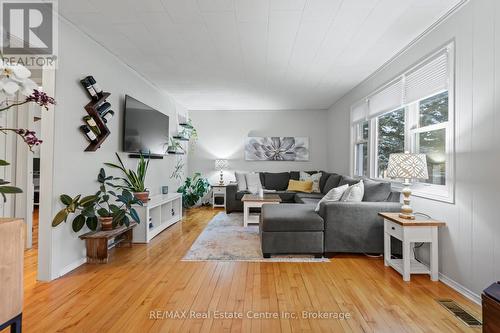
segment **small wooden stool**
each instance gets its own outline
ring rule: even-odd
[[[128,227],[124,225],[112,230],[106,231],[100,231],[90,232],[79,236],[80,239],[84,239],[86,243],[87,263],[107,263],[109,255],[108,251],[112,246],[121,247],[132,247],[132,238],[133,236],[132,229],[137,226],[137,222],[131,222]],[[113,243],[108,244],[108,241],[113,238],[115,239]]]

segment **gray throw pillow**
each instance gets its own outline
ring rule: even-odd
[[[358,183],[360,180],[361,179],[357,179],[347,176],[341,176],[341,179],[338,185],[342,185],[349,184],[347,185],[351,186]]]
[[[334,173],[332,174],[330,174],[323,187],[322,193],[326,194],[327,193],[332,189],[339,186],[341,184],[339,184],[342,177],[343,176]]]
[[[368,179],[364,179],[364,194],[363,201],[372,202],[382,202],[387,200],[391,192],[391,183],[387,182],[381,182]]]
[[[253,194],[257,194],[262,187],[261,181],[258,173],[247,173],[246,175],[246,179],[248,190],[249,192]]]
[[[288,188],[289,181],[290,179],[290,175],[288,172],[274,173],[270,173],[266,172],[265,174],[264,172],[264,180],[265,188],[269,190],[284,191]]]

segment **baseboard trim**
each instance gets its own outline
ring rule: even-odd
[[[62,276],[67,274],[73,270],[84,264],[86,262],[86,258],[80,258],[80,259],[64,267],[60,270],[58,276],[55,278],[58,278]]]
[[[481,297],[455,281],[445,275],[441,273],[439,273],[439,280],[445,284],[461,294],[475,303],[479,305],[481,305]]]

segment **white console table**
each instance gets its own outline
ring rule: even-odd
[[[141,223],[136,226],[133,230],[133,243],[148,243],[151,239],[170,226],[182,220],[182,195],[179,193],[171,193],[171,194],[152,196],[148,202],[142,206],[138,205],[134,206],[140,218]]]

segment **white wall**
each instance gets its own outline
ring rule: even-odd
[[[105,161],[116,161],[115,152],[121,151],[122,122],[124,95],[128,94],[156,109],[170,116],[170,133],[176,130],[176,111],[187,112],[168,95],[152,85],[102,47],[90,39],[64,20],[59,21],[59,67],[56,72],[56,89],[55,96],[57,104],[54,110],[55,119],[52,216],[62,207],[58,200],[59,194],[66,193],[72,196],[79,194],[93,194],[97,189],[96,176]],[[48,251],[41,251],[41,255],[45,255],[43,265],[50,265],[50,270],[44,274],[42,269],[39,278],[44,279],[54,278],[81,264],[85,257],[85,248],[84,241],[78,239],[78,235],[86,232],[86,228],[77,234],[72,231],[71,219],[53,230],[50,226],[51,221],[40,220],[40,228],[44,228],[46,243],[41,239],[41,246],[49,246]],[[88,143],[78,129],[82,122],[82,118],[86,113],[83,107],[90,101],[79,80],[89,74],[94,76],[103,89],[111,93],[109,100],[116,115],[109,124],[111,135],[96,152],[83,152]],[[174,156],[168,156],[161,160],[152,160],[147,178],[147,185],[152,195],[160,193],[160,187],[167,184],[174,188],[174,182],[169,179],[175,160]],[[129,159],[126,154],[121,153],[125,163],[135,168],[138,159]]]
[[[440,270],[443,281],[453,284],[464,292],[471,291],[476,298],[487,285],[500,279],[500,222],[497,211],[499,195],[500,174],[498,170],[500,152],[500,0],[472,0],[428,34],[388,66],[351,91],[332,107],[329,114],[329,167],[333,170],[349,172],[349,109],[351,105],[431,52],[454,38],[456,45],[456,141],[456,199],[454,205],[415,197],[412,204],[415,210],[424,212],[447,222],[447,227],[440,231]]]
[[[199,133],[199,143],[189,157],[189,167],[190,173],[201,172],[214,184],[218,179],[218,174],[214,169],[214,160],[220,158],[229,160],[229,167],[225,174],[226,181],[234,179],[234,171],[268,171],[272,172],[298,170],[319,170],[326,169],[327,163],[326,139],[328,111],[314,110],[306,110],[302,111],[190,111],[190,116]],[[301,162],[269,161],[244,161],[244,143],[247,136],[309,136],[310,152],[310,160]]]

